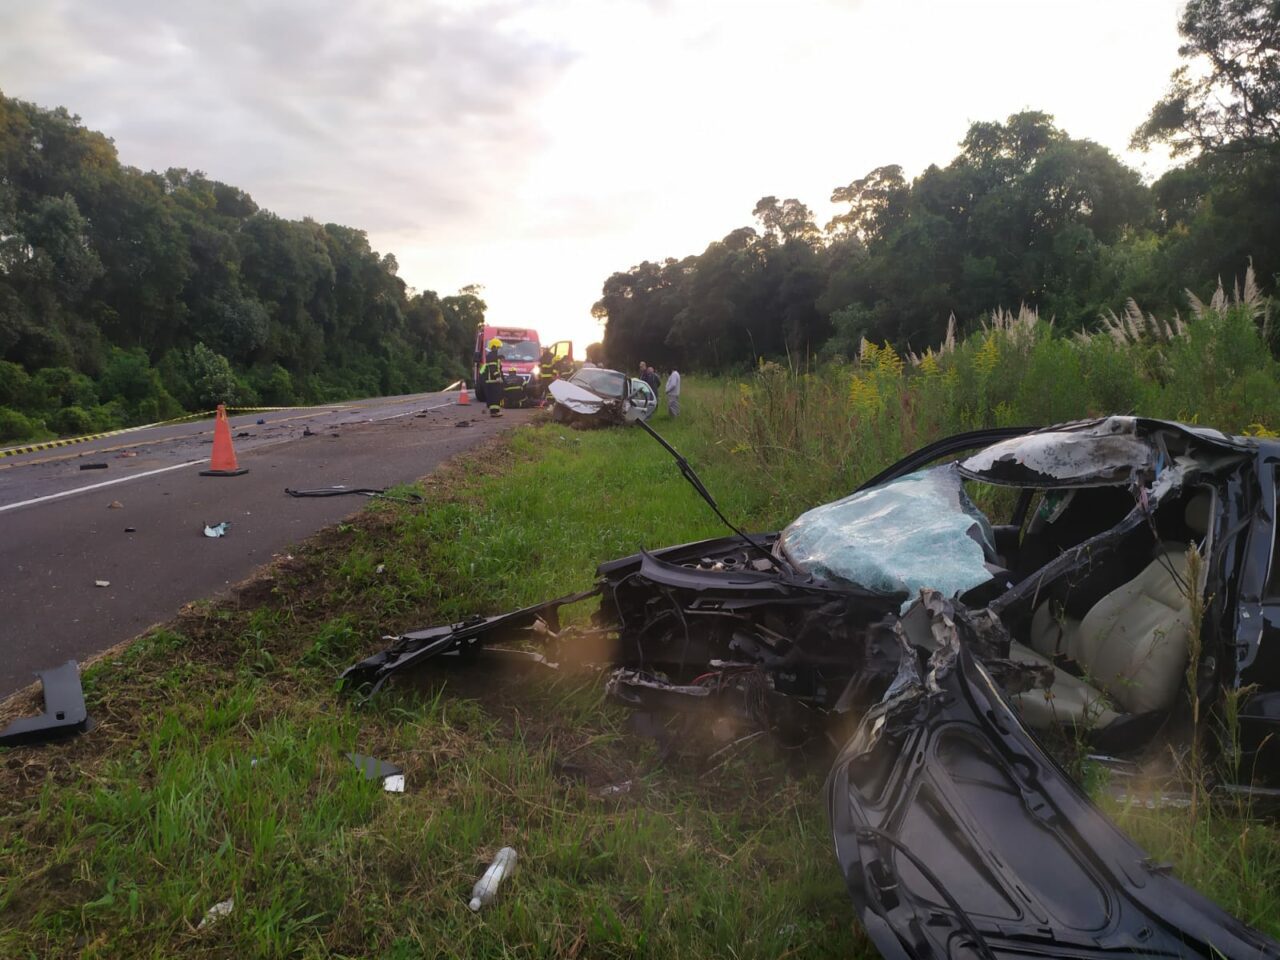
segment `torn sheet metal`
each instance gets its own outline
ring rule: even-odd
[[[992,483],[1063,488],[1125,484],[1136,474],[1146,476],[1156,468],[1158,452],[1149,441],[1136,435],[1137,421],[1131,417],[1111,417],[1094,424],[1074,429],[1043,431],[998,442],[963,461],[960,470],[966,476]]]
[[[587,415],[597,414],[608,405],[620,403],[621,398],[609,400],[566,380],[554,380],[549,384],[548,389],[554,399],[576,413]]]
[[[826,787],[834,845],[852,900],[870,937],[884,957],[925,960],[947,957],[1019,958],[1038,957],[1104,958],[1117,956],[1230,958],[1280,957],[1280,946],[1171,877],[1096,808],[1023,727],[981,662],[969,650],[962,619],[936,602],[930,608],[942,644],[924,665],[912,657],[881,704],[870,711],[834,765]]]
[[[923,587],[934,588],[951,597],[989,581],[993,575],[985,560],[996,553],[990,524],[964,493],[961,476],[953,464],[918,472],[806,512],[782,532],[782,549],[794,566],[819,578],[840,580],[886,592],[907,592],[910,601]]]
[[[78,666],[75,660],[69,660],[60,666],[35,672],[42,684],[45,712],[39,716],[19,718],[0,732],[0,746],[34,745],[83,733],[91,728],[92,722],[88,716],[83,694]]]

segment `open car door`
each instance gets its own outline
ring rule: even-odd
[[[1280,947],[1172,877],[1096,809],[1019,721],[984,665],[967,649],[976,633],[968,613],[935,593],[924,591],[936,648],[929,657],[902,635],[902,670],[880,704],[869,712],[833,767],[827,786],[833,840],[850,894],[872,940],[885,958],[1185,957],[1248,958],[1280,956]]]

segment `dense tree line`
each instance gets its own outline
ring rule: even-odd
[[[765,197],[754,207],[755,225],[736,229],[695,256],[644,263],[609,277],[592,312],[606,323],[604,343],[611,363],[628,367],[638,360],[719,370],[765,356],[851,353],[864,337],[920,349],[941,339],[951,316],[972,322],[994,308],[1032,305],[1065,329],[1084,326],[1133,297],[1147,309],[1170,312],[1183,307],[1188,283],[1211,290],[1219,277],[1241,276],[1251,260],[1269,287],[1280,270],[1280,4],[1273,0],[1190,0],[1180,24],[1186,66],[1174,74],[1169,90],[1134,135],[1135,146],[1166,143],[1187,160],[1149,185],[1103,146],[1068,136],[1045,112],[1025,111],[1000,122],[973,123],[950,164],[930,167],[909,182],[899,166],[884,166],[832,191],[842,211],[822,227],[804,202]]]
[[[86,128],[64,109],[48,110],[0,94],[0,441],[53,431],[78,432],[155,420],[220,402],[278,405],[420,390],[439,386],[465,371],[476,324],[485,309],[474,288],[448,297],[406,289],[393,255],[374,252],[363,231],[333,224],[287,220],[260,208],[245,191],[181,168],[149,173],[120,164],[110,138]]]

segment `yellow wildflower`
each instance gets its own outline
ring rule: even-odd
[[[975,366],[982,375],[989,375],[999,363],[1000,355],[998,343],[994,334],[988,333],[985,337],[982,345],[975,359]]]
[[[860,344],[859,355],[860,362],[866,366],[873,366],[877,363],[879,348],[872,342],[863,337]]]
[[[849,394],[850,404],[857,413],[864,415],[872,413],[879,409],[881,400],[874,378],[855,376],[852,381]]]
[[[877,369],[879,373],[895,376],[900,376],[903,370],[903,361],[891,344],[887,340],[882,348],[877,351],[876,360]]]

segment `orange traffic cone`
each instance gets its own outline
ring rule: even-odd
[[[457,403],[459,405],[470,405],[471,401],[467,389],[465,381],[461,382],[461,387]]]
[[[248,472],[247,468],[239,468],[233,448],[229,424],[224,405],[219,403],[215,422],[213,448],[209,469],[199,472],[204,476],[238,476]]]

